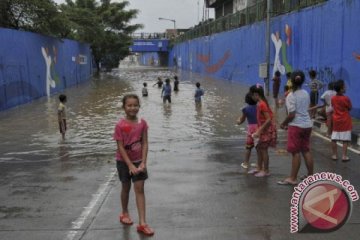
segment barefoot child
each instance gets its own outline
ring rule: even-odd
[[[257,84],[250,88],[250,92],[254,101],[257,102],[257,123],[258,127],[257,131],[253,134],[253,138],[258,140],[256,147],[258,158],[258,164],[257,169],[248,172],[254,174],[257,177],[261,177],[270,176],[269,167],[269,162],[268,147],[276,147],[276,141],[277,137],[276,128],[273,118],[273,113],[265,97],[263,89],[261,85]]]
[[[334,85],[334,89],[337,94],[331,98],[331,104],[333,108],[333,131],[331,136],[332,142],[332,159],[337,161],[337,146],[336,141],[342,141],[343,143],[342,157],[342,161],[348,161],[350,160],[347,155],[347,151],[348,145],[351,140],[352,120],[351,115],[350,117],[350,112],[352,108],[352,104],[349,97],[345,96],[346,89],[345,84],[343,80],[338,80]]]
[[[131,181],[133,181],[136,200],[136,204],[138,209],[139,223],[137,227],[137,231],[150,236],[154,234],[154,230],[147,225],[145,218],[145,202],[144,185],[145,181],[148,177],[147,170],[148,136],[148,125],[144,119],[138,119],[137,115],[139,111],[140,105],[139,97],[133,93],[128,95],[124,96],[122,103],[126,116],[117,123],[115,129],[114,138],[117,142],[116,163],[120,181],[122,185],[121,196],[121,200],[122,212],[119,217],[121,223],[125,225],[131,225],[133,222],[129,214],[128,208],[129,194],[131,186]]]
[[[237,123],[238,125],[242,124],[246,119],[247,121],[247,131],[246,150],[245,159],[243,163],[241,163],[241,165],[244,169],[248,169],[249,167],[249,162],[251,154],[251,151],[254,146],[254,140],[252,136],[256,131],[257,129],[257,118],[256,114],[257,112],[256,103],[252,98],[252,97],[251,93],[247,93],[245,97],[245,101],[248,105],[242,109],[242,116],[238,118]]]

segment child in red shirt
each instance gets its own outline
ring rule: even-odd
[[[332,142],[332,159],[337,161],[337,141],[342,141],[343,143],[342,157],[342,161],[348,161],[350,160],[347,155],[347,151],[348,145],[351,140],[352,121],[350,113],[352,106],[351,102],[349,97],[343,95],[346,91],[345,84],[343,80],[338,80],[334,85],[334,90],[338,93],[331,98],[331,104],[333,108],[333,117],[332,115],[333,123],[333,131],[331,136]]]
[[[256,148],[258,156],[258,164],[257,169],[248,172],[255,174],[256,177],[261,177],[270,176],[269,167],[269,162],[268,147],[276,147],[276,143],[277,135],[276,128],[273,117],[273,113],[265,97],[263,88],[258,84],[250,87],[250,93],[252,93],[253,100],[257,102],[257,121],[258,127],[257,131],[253,135],[253,139],[258,139],[258,143],[256,144]]]

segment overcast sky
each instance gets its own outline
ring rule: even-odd
[[[140,23],[144,25],[144,29],[137,32],[163,32],[167,29],[173,28],[173,22],[165,20],[159,20],[158,17],[173,19],[176,21],[176,28],[190,28],[198,23],[198,19],[201,21],[203,17],[203,8],[204,0],[128,0],[130,4],[128,8],[131,9],[136,9],[140,10],[137,19],[133,20],[132,23]],[[64,3],[64,0],[54,0],[55,2],[60,3]],[[212,17],[214,13],[210,12],[210,17]]]

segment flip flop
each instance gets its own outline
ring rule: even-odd
[[[248,171],[248,174],[255,174],[259,172],[257,169],[252,169]]]
[[[127,225],[132,225],[133,223],[133,222],[128,213],[123,213],[125,214],[120,214],[119,219],[122,224]]]
[[[244,163],[241,163],[241,167],[245,169],[248,169],[249,165],[248,167],[248,164]]]
[[[281,180],[277,182],[277,184],[282,185],[287,185],[294,186],[298,184],[297,182],[291,182],[285,179],[286,180]]]
[[[350,161],[350,158],[349,157],[344,157],[346,158],[342,158],[343,163],[344,162],[346,162]]]
[[[333,155],[332,154],[331,158],[333,161],[337,161],[338,160],[337,156]]]
[[[143,234],[147,236],[151,236],[154,235],[154,230],[151,228],[146,224],[142,225],[138,225],[137,227],[137,230],[138,232]]]

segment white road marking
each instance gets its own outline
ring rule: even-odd
[[[71,229],[67,234],[65,240],[74,240],[79,231],[77,230],[80,230],[90,214],[108,191],[110,184],[116,173],[116,169],[114,169],[107,177],[106,182],[100,186],[96,193],[92,195],[92,198],[88,205],[86,206],[80,216],[73,222],[72,223]]]
[[[313,131],[313,134],[320,138],[329,142],[331,142],[331,139],[322,135],[318,133]],[[357,154],[360,154],[360,151],[355,149],[351,147],[348,147],[348,151],[349,150]],[[342,144],[338,142],[337,145],[341,147],[342,147]]]

